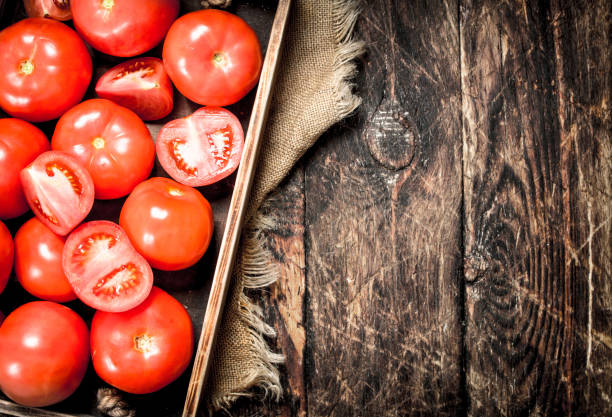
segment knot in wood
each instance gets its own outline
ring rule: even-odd
[[[365,138],[371,154],[380,164],[389,169],[398,170],[407,167],[411,162],[415,153],[415,145],[417,137],[417,133],[416,126],[408,112],[403,109],[399,103],[395,100],[391,101],[385,98],[373,114],[368,123],[365,129]]]
[[[231,0],[201,0],[201,4],[203,8],[210,8],[212,7],[225,8],[229,7],[231,4]]]

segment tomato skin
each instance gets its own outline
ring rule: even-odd
[[[26,199],[32,210],[38,219],[55,233],[62,236],[66,235],[86,217],[93,206],[94,198],[94,185],[91,176],[76,158],[63,152],[55,151],[47,151],[38,156],[33,162],[21,171],[20,177]]]
[[[122,57],[130,57],[144,53],[160,43],[171,25],[178,15],[180,2],[176,0],[71,0],[71,6],[75,28],[92,47],[106,54]]]
[[[91,175],[95,186],[95,197],[99,199],[114,199],[127,195],[139,183],[149,176],[153,168],[155,156],[155,144],[144,122],[131,110],[104,99],[92,99],[83,102],[72,108],[61,117],[56,126],[51,142],[51,149],[65,152],[78,159]]]
[[[153,274],[151,268],[144,258],[136,252],[124,230],[118,225],[108,220],[85,222],[72,232],[67,238],[62,255],[62,261],[63,269],[70,284],[80,300],[94,309],[111,312],[122,312],[133,308],[144,301],[150,293],[153,283]]]
[[[136,250],[145,257],[152,267],[168,271],[184,269],[196,263],[206,251],[211,240],[214,226],[212,209],[209,203],[197,190],[166,178],[154,177],[138,185],[126,200],[121,211],[119,222],[129,237]]]
[[[66,306],[46,301],[34,301],[21,306],[8,315],[0,328],[0,389],[10,398],[19,404],[35,407],[47,406],[62,401],[74,392],[82,380],[88,367],[89,353],[89,333],[84,320]]]
[[[95,371],[103,380],[121,390],[135,394],[151,393],[164,387],[179,377],[185,370],[190,362],[193,351],[193,326],[188,313],[180,303],[167,293],[154,286],[149,296],[144,302],[134,309],[121,313],[96,312],[91,325],[91,355]]]
[[[65,302],[77,299],[64,273],[62,265],[62,256],[65,238],[55,234],[39,220],[35,217],[26,222],[17,232],[15,236],[15,272],[17,279],[26,291],[38,298],[49,301]]]
[[[12,25],[0,32],[0,107],[12,116],[33,122],[40,122],[55,119],[83,98],[92,77],[92,61],[85,44],[77,34],[65,24],[51,19],[39,18],[27,18]]]
[[[98,96],[112,101],[133,111],[144,120],[158,120],[168,115],[173,107],[173,91],[171,82],[160,59],[153,57],[143,57],[126,61],[110,69],[98,80],[95,89]]]
[[[183,184],[195,187],[209,185],[228,176],[236,170],[240,162],[244,145],[244,134],[239,120],[228,110],[218,107],[203,107],[186,117],[173,120],[164,125],[158,135],[156,143],[157,156],[164,170],[175,180]]]
[[[0,295],[5,288],[11,273],[14,259],[14,243],[10,232],[3,222],[0,221]]]
[[[171,27],[164,42],[163,53],[164,64],[172,81],[177,89],[189,99],[203,105],[225,106],[235,103],[245,96],[256,84],[261,71],[262,61],[261,47],[254,31],[244,20],[237,16],[221,10],[208,9],[192,12],[181,16]]]
[[[29,17],[47,17],[62,21],[66,21],[72,19],[72,14],[70,8],[70,0],[24,0],[25,10]]]
[[[20,171],[30,163],[40,154],[49,149],[49,141],[43,132],[33,125],[20,119],[5,118],[0,120],[0,172],[3,172],[0,176],[0,219],[8,219],[17,217],[28,211],[29,207],[25,198],[20,180]]]

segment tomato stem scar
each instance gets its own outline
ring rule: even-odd
[[[173,187],[169,187],[168,189],[168,193],[173,196],[182,196],[183,194],[183,192],[182,191],[178,189]]]
[[[104,138],[101,137],[97,137],[93,139],[92,144],[95,149],[100,149],[104,148],[105,144],[105,142]]]
[[[27,59],[26,59],[19,64],[19,71],[21,74],[28,75],[32,74],[34,70],[34,65],[31,60]]]
[[[154,347],[153,338],[145,334],[134,336],[134,347],[138,352],[145,353],[149,353],[155,350]]]
[[[226,57],[224,53],[220,52],[217,52],[213,54],[213,60],[216,67],[222,68],[226,66]]]
[[[103,0],[102,3],[102,7],[108,10],[110,10],[113,8],[114,4],[114,0]]]

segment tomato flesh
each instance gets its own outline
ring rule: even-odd
[[[22,170],[20,176],[26,198],[32,210],[39,220],[57,234],[63,236],[67,234],[85,218],[93,206],[94,196],[93,180],[89,174],[74,157],[59,151],[47,151],[36,158],[32,163]]]
[[[208,185],[218,181],[228,176],[236,170],[240,162],[244,145],[244,134],[240,123],[236,116],[227,110],[219,107],[205,107],[198,110],[189,116],[171,121],[162,127],[158,135],[156,146],[158,158],[163,168],[171,177],[180,183],[194,187]]]
[[[190,362],[193,351],[193,327],[188,313],[180,303],[167,293],[154,286],[149,296],[144,302],[134,309],[121,313],[96,312],[91,325],[91,355],[95,371],[103,380],[120,390],[135,394],[151,393],[164,387],[179,377],[185,370]]]
[[[173,96],[172,85],[160,59],[152,57],[143,57],[124,62],[108,70],[98,81],[95,88],[98,96],[102,98],[108,99],[133,111],[144,120],[158,120],[168,115],[173,107]]]
[[[62,401],[75,391],[84,377],[89,361],[89,332],[84,320],[66,306],[46,301],[34,301],[21,306],[8,315],[0,328],[0,389],[10,398],[20,404],[33,407],[47,406]]]
[[[0,294],[3,292],[9,279],[13,264],[14,258],[14,243],[10,232],[3,222],[0,222]]]
[[[63,269],[70,283],[78,298],[86,304],[98,310],[113,312],[119,312],[128,310],[138,305],[149,295],[153,282],[153,276],[151,268],[144,258],[136,252],[123,229],[118,225],[112,222],[103,220],[84,223],[68,236],[64,249],[62,259]]]
[[[77,299],[64,273],[62,265],[62,256],[65,238],[54,233],[39,220],[35,217],[26,222],[18,231],[15,236],[15,272],[17,279],[26,291],[35,296],[44,300],[59,302],[65,302]]]

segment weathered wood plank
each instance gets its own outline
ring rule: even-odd
[[[605,415],[610,413],[610,330],[610,231],[611,159],[609,98],[610,94],[610,9],[606,2],[543,2],[474,0],[461,3],[461,62],[464,153],[465,261],[467,327],[467,386],[470,399],[469,415]]]
[[[398,0],[366,4],[358,29],[370,50],[359,83],[364,102],[357,115],[326,134],[306,161],[305,187],[306,211],[307,319],[307,351],[308,414],[314,416],[457,415],[464,405],[462,400],[460,307],[461,231],[461,148],[458,25],[458,4],[454,1],[421,1],[407,2]]]

